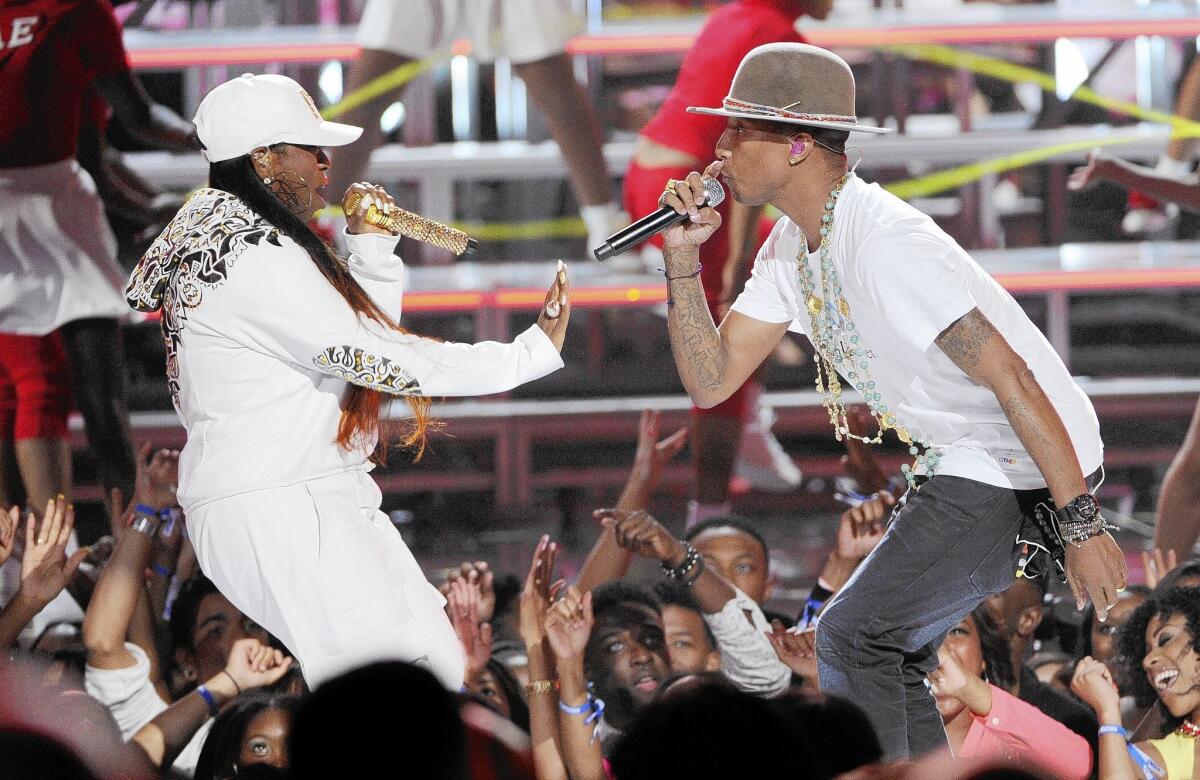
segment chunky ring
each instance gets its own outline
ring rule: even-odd
[[[561,304],[556,300],[551,300],[545,305],[544,310],[546,317],[552,319],[558,318],[561,313]]]

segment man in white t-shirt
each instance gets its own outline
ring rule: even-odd
[[[1080,607],[1091,597],[1102,620],[1125,584],[1125,564],[1089,490],[1088,478],[1101,470],[1102,446],[1095,412],[1049,344],[1008,294],[930,219],[904,202],[848,172],[844,146],[850,131],[884,132],[856,124],[853,74],[838,56],[804,44],[770,44],[751,51],[741,63],[722,108],[688,108],[729,118],[705,177],[721,176],[737,200],[747,205],[772,204],[785,214],[761,249],[750,281],[718,329],[707,310],[698,277],[697,247],[720,226],[720,216],[704,203],[704,178],[698,173],[668,185],[661,202],[692,217],[663,235],[669,294],[668,327],[680,376],[698,406],[718,404],[753,372],[788,330],[804,333],[816,347],[821,391],[839,439],[848,433],[843,384],[855,387],[878,426],[909,444],[916,464],[903,467],[911,487],[879,546],[826,608],[819,622],[817,642],[821,689],[866,703],[888,758],[922,754],[947,744],[927,681],[945,634],[985,597],[1011,585],[1021,556],[1017,538],[1041,540],[1062,565]]]

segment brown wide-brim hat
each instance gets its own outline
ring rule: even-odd
[[[878,134],[891,133],[891,129],[860,125],[855,115],[855,84],[853,75],[847,63],[834,53],[812,45],[793,43],[771,43],[752,49],[740,63],[722,107],[687,107],[689,113],[764,120],[831,129]]]

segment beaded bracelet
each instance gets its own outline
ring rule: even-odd
[[[664,561],[659,563],[665,575],[674,580],[682,581],[690,585],[699,575],[699,571],[692,572],[693,568],[702,563],[702,558],[696,549],[688,542],[684,542],[685,556],[679,565],[673,568]],[[688,577],[689,573],[695,576]]]
[[[205,685],[202,684],[197,686],[196,691],[206,703],[211,716],[215,718],[220,714],[220,707],[214,696]]]

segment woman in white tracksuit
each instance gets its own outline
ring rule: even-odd
[[[557,274],[540,321],[509,343],[453,344],[417,337],[398,329],[404,264],[392,253],[398,238],[365,224],[362,214],[372,198],[386,210],[392,199],[372,185],[353,185],[367,197],[356,213],[347,215],[348,261],[338,260],[304,223],[324,203],[319,193],[329,163],[320,147],[350,143],[360,129],[321,120],[308,95],[294,81],[280,76],[242,76],[216,88],[202,101],[194,121],[210,167],[210,188],[201,190],[185,205],[134,270],[126,295],[138,310],[161,310],[170,390],[188,437],[180,459],[179,497],[201,568],[239,609],[277,636],[298,659],[310,686],[375,659],[399,659],[427,665],[450,689],[462,686],[462,654],[437,590],[430,585],[380,506],[380,492],[368,473],[377,439],[379,393],[407,396],[420,427],[408,441],[420,444],[428,397],[478,395],[504,391],[557,370],[569,312],[565,272]]]

